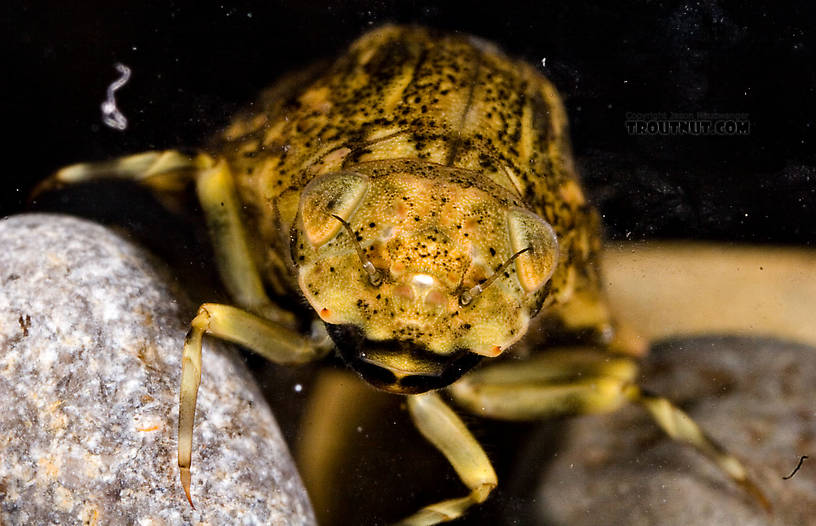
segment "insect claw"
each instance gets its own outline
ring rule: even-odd
[[[188,501],[190,505],[194,510],[196,509],[192,501],[191,496],[190,490],[191,480],[191,474],[189,468],[180,467],[180,477],[183,488]]]

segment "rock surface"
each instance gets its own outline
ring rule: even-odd
[[[197,509],[189,508],[179,482],[176,454],[176,434],[181,347],[187,323],[196,308],[180,298],[171,281],[150,256],[103,227],[67,216],[21,215],[0,221],[0,430],[0,524],[314,524],[314,516],[298,474],[270,411],[235,353],[209,341],[205,346],[193,451],[193,496]]]
[[[643,370],[646,388],[666,396],[688,412],[709,434],[744,462],[755,481],[770,500],[774,511],[768,514],[703,457],[687,447],[667,440],[640,408],[629,407],[610,415],[581,417],[567,421],[561,445],[541,479],[538,492],[539,522],[550,524],[589,525],[608,524],[682,526],[691,524],[727,526],[794,525],[816,524],[816,408],[813,403],[816,392],[816,362],[813,348],[775,341],[728,338],[697,338],[668,342],[654,349]],[[793,478],[782,480],[794,470],[801,455],[810,455]]]

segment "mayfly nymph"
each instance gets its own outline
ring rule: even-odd
[[[422,434],[448,459],[468,489],[466,496],[431,504],[403,521],[407,524],[431,524],[460,517],[470,506],[484,501],[498,482],[487,455],[441,394],[462,408],[489,419],[522,420],[611,411],[631,402],[642,405],[671,438],[694,445],[739,484],[763,500],[739,461],[709,439],[687,415],[664,398],[645,393],[637,386],[637,358],[645,352],[645,343],[620,327],[608,310],[599,275],[600,227],[597,213],[585,199],[570,151],[566,114],[555,87],[530,64],[509,58],[484,40],[417,27],[384,26],[362,36],[333,62],[283,77],[195,156],[172,151],[149,152],[108,162],[76,165],[60,170],[48,184],[82,181],[98,177],[120,177],[139,181],[159,193],[175,192],[181,180],[193,182],[210,230],[219,272],[235,305],[202,304],[184,343],[180,404],[178,460],[183,488],[190,500],[193,419],[202,368],[201,343],[205,335],[235,342],[277,363],[294,364],[315,360],[335,350],[366,382],[382,390],[405,395],[411,417]],[[291,310],[304,299],[312,309],[312,322],[297,319]],[[561,343],[572,337],[576,345],[551,346],[553,330]]]

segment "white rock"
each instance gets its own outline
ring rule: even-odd
[[[0,463],[0,524],[314,524],[315,520],[305,492],[271,412],[235,353],[211,342],[204,348],[203,371],[194,438],[192,491],[197,511],[188,506],[179,482],[176,446],[181,347],[188,322],[196,310],[173,287],[166,273],[153,258],[105,228],[86,221],[62,216],[37,214],[16,216],[0,221]]]

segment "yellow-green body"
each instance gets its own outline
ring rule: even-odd
[[[508,58],[489,43],[464,35],[441,34],[424,28],[387,26],[361,37],[334,63],[286,78],[270,89],[211,145],[211,154],[227,158],[234,175],[258,261],[276,294],[302,293],[327,323],[361,323],[374,340],[410,336],[440,354],[459,346],[492,357],[516,342],[545,303],[566,303],[576,286],[594,288],[597,283],[596,252],[601,244],[596,215],[584,199],[572,161],[564,109],[555,88],[529,64]],[[369,288],[349,241],[338,235],[333,251],[318,254],[303,240],[291,246],[303,189],[317,176],[342,170],[365,174],[372,178],[368,206],[356,211],[350,221],[375,267],[388,269],[389,279],[378,289]],[[478,301],[490,306],[473,313],[456,305],[456,292],[483,281],[515,252],[508,230],[507,211],[512,208],[528,209],[551,225],[557,237],[559,258],[549,285],[526,288],[515,279],[498,280]],[[420,272],[436,277],[440,289],[429,307],[421,306],[406,277]],[[510,273],[537,264],[524,253]],[[355,301],[352,307],[337,298],[341,295]],[[341,225],[324,217],[338,232]]]
[[[206,335],[238,343],[275,363],[297,364],[319,359],[336,347],[349,366],[375,387],[407,395],[407,409],[420,432],[446,457],[469,490],[468,495],[428,505],[406,519],[405,524],[434,524],[460,517],[469,507],[484,501],[499,482],[486,453],[437,391],[442,390],[459,406],[484,417],[517,420],[611,411],[630,401],[644,406],[670,438],[690,444],[711,458],[722,470],[764,502],[739,462],[706,436],[690,418],[666,400],[638,389],[636,356],[644,353],[646,342],[619,327],[610,316],[599,278],[600,231],[596,212],[585,202],[571,156],[564,109],[554,87],[529,64],[508,58],[490,44],[475,38],[414,27],[385,26],[363,36],[334,62],[283,78],[193,159],[176,151],[148,152],[106,162],[74,165],[61,170],[40,188],[104,177],[121,177],[141,182],[167,198],[185,180],[193,181],[210,231],[219,272],[235,305],[203,303],[183,343],[178,453],[181,484],[192,505],[191,474],[195,409],[202,368],[202,340]],[[509,349],[519,358],[470,371],[482,357],[495,358]],[[295,314],[304,297],[313,311],[312,320],[297,320]],[[324,466],[319,463],[304,470],[318,474]],[[552,348],[556,332],[562,345]]]

